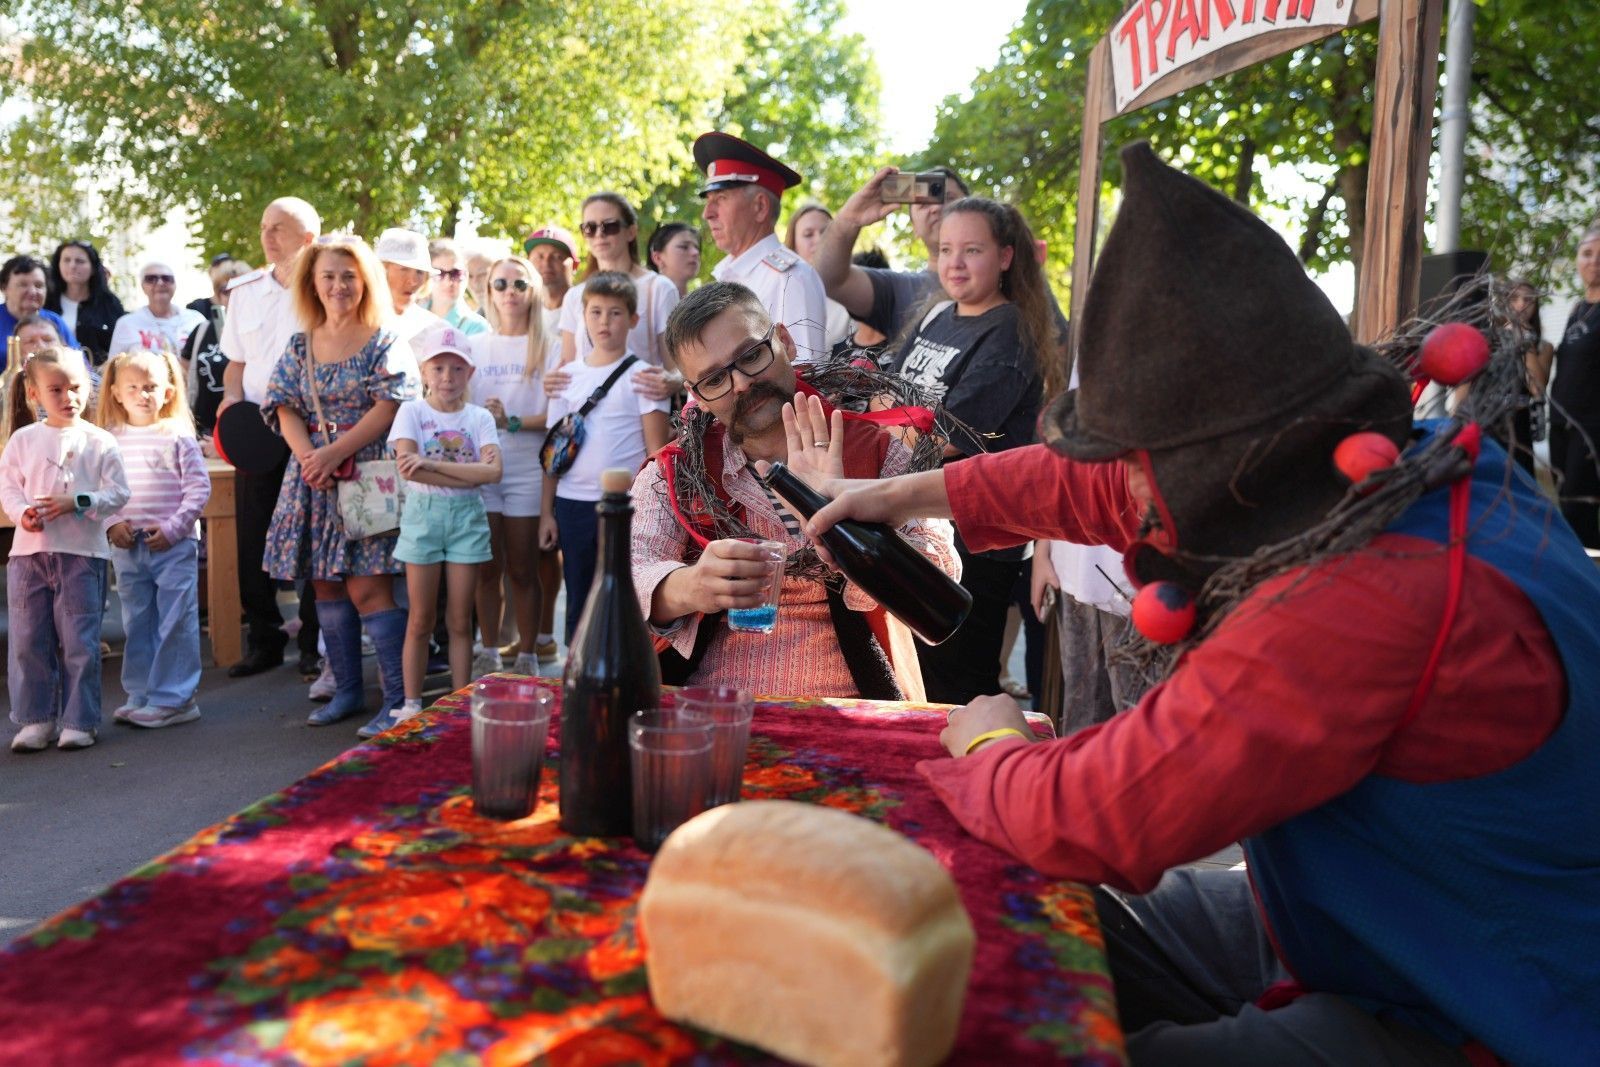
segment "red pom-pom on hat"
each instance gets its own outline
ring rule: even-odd
[[[1143,586],[1132,600],[1132,623],[1143,636],[1158,644],[1172,644],[1181,641],[1192,631],[1196,616],[1196,607],[1192,596],[1180,585],[1171,581],[1156,581]]]
[[[1490,348],[1488,340],[1479,329],[1464,323],[1446,323],[1432,329],[1426,336],[1420,349],[1418,369],[1428,378],[1445,385],[1455,385],[1468,380],[1483,370],[1489,362]]]
[[[1352,484],[1359,485],[1375,472],[1389,468],[1398,460],[1400,451],[1393,441],[1383,434],[1368,431],[1353,434],[1343,439],[1335,449],[1333,459],[1336,469]]]

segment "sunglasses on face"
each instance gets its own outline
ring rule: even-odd
[[[433,272],[438,278],[449,281],[458,282],[463,278],[464,272],[458,268],[450,269],[437,269]]]
[[[603,234],[609,236],[618,234],[624,227],[624,221],[618,217],[600,222],[589,221],[582,224],[579,228],[580,232],[587,238],[592,238],[599,234]]]
[[[515,279],[497,278],[491,284],[493,291],[504,292],[508,287],[513,288],[518,292],[525,292],[531,287],[528,280],[520,278]]]
[[[144,284],[175,284],[175,277],[171,274],[148,274],[143,277]]]

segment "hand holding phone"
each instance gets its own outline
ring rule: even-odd
[[[922,203],[944,203],[946,176],[939,172],[923,172],[914,174],[898,173],[886,176],[880,186],[880,195],[882,202],[903,204]]]

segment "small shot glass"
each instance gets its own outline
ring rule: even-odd
[[[765,551],[766,557],[773,565],[764,603],[756,607],[732,608],[727,611],[727,621],[731,631],[746,633],[770,634],[775,627],[786,559],[786,547],[781,542],[744,539]]]

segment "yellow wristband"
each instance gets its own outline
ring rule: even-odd
[[[1001,728],[980,734],[973,738],[966,746],[963,755],[970,755],[979,746],[987,742],[1009,736],[1013,736],[1026,741],[1027,737],[1020,730],[1013,728]]]

